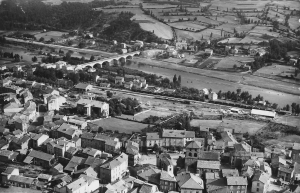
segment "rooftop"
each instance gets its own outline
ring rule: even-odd
[[[227,185],[229,186],[233,185],[234,186],[248,185],[247,178],[239,176],[240,177],[236,177],[236,176],[234,177],[227,177]]]

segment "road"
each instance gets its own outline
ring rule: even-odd
[[[103,55],[105,57],[109,57],[117,55],[118,54],[106,52],[98,50],[86,49],[77,48],[64,46],[51,44],[47,44],[40,42],[25,40],[13,38],[6,37],[6,40],[9,41],[18,42],[22,43],[33,44],[43,46],[55,48],[60,49],[72,50],[73,51],[87,53],[92,53],[96,55]]]

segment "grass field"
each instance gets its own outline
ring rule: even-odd
[[[247,35],[246,37],[242,39],[239,43],[249,44],[254,43],[252,44],[257,44],[261,42],[266,41],[266,40],[257,36]]]
[[[259,74],[260,73],[268,75],[274,75],[272,76],[277,75],[290,74],[294,74],[295,70],[295,67],[290,66],[278,65],[274,65],[270,66],[266,66],[262,68],[255,72]]]
[[[66,32],[52,31],[48,31],[50,32],[40,33],[36,34],[35,36],[37,39],[38,40],[42,37],[44,37],[45,41],[47,41],[51,39],[52,38],[55,40],[59,39],[64,34],[66,34]]]
[[[147,124],[144,124],[132,121],[128,121],[116,118],[107,118],[109,119],[105,119],[93,122],[95,124],[96,124],[101,127],[105,130],[118,131],[121,133],[125,133],[140,132],[140,131],[148,126]]]
[[[239,23],[239,19],[237,17],[229,15],[224,15],[226,16],[218,16],[217,19],[218,22],[224,22],[230,24],[237,24]],[[211,16],[210,18],[215,20],[216,18],[215,16]]]
[[[143,7],[144,9],[148,9],[163,8],[176,8],[177,6],[178,5],[166,4],[162,4],[148,3],[143,3]]]
[[[266,125],[266,123],[262,122],[253,121],[249,120],[245,120],[227,119],[223,119],[223,121],[219,120],[195,120],[195,119],[191,121],[191,126],[203,128],[213,128],[220,127],[231,128],[235,130],[235,132],[241,133],[245,133],[247,132],[251,135],[256,133],[259,129]]]
[[[232,57],[228,57],[224,58],[213,67],[219,69],[225,68],[223,69],[233,68],[234,64],[235,65],[238,67],[242,65],[246,62],[249,62],[253,61],[253,58],[247,57],[243,57],[236,56]]]
[[[109,13],[117,13],[126,12],[130,12],[134,14],[139,14],[143,15],[143,11],[139,8],[115,8],[109,9],[105,8],[105,9],[100,8],[96,10],[103,11]],[[108,6],[111,7],[115,7],[113,6]]]
[[[228,38],[223,40],[222,40],[217,43],[238,43],[243,39],[241,38]]]
[[[134,116],[128,115],[124,115],[124,114],[120,117],[124,118],[133,119],[133,118],[138,121],[143,121],[144,119],[149,117],[152,116],[164,117],[174,114],[174,112],[170,111],[161,111],[153,109],[149,110],[151,111],[147,111]]]
[[[201,68],[212,68],[222,59],[216,58],[210,58],[208,59],[199,66]]]
[[[269,30],[272,30],[272,27],[262,26],[256,26],[255,28],[249,31],[250,36],[251,35],[253,35],[262,36],[260,35],[266,34],[270,36],[277,37],[279,36],[279,33],[271,31]]]
[[[186,21],[188,22],[183,22],[169,23],[169,25],[179,29],[184,29],[188,28],[190,31],[190,29],[195,30],[199,30],[204,29],[207,27],[200,24],[198,23],[200,22],[194,21]]]
[[[147,15],[143,15],[139,14],[134,16],[133,17],[132,19],[137,21],[141,20],[146,21],[150,21],[148,22],[139,23],[142,29],[146,30],[147,31],[153,32],[154,30],[154,34],[164,39],[172,39],[173,37],[173,33],[171,27],[163,23],[159,22],[155,20],[149,16]]]
[[[207,29],[203,31],[199,32],[192,32],[180,30],[175,29],[177,36],[179,40],[189,39],[194,40],[198,40],[202,38],[203,37],[205,39],[209,39],[212,32],[212,39],[216,39],[221,37],[221,31],[219,30],[211,29]]]
[[[289,22],[290,28],[293,29],[299,29],[300,28],[300,24],[299,20],[300,18],[298,17],[291,16],[288,22]]]

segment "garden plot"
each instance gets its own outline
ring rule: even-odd
[[[257,21],[262,22],[262,20],[256,17],[246,17],[247,20],[250,19],[250,22],[252,23],[256,23],[259,22]]]
[[[285,20],[285,16],[284,15],[274,11],[273,10],[269,10],[267,17],[270,17],[271,19],[275,19],[279,22],[284,22]]]
[[[248,1],[244,1],[246,2],[240,1],[212,1],[211,4],[212,4],[211,8],[216,9],[218,8],[220,10],[226,10],[226,12],[228,7],[228,10],[232,10],[233,8],[238,9],[247,8],[251,8],[259,10],[262,10],[264,7],[268,2],[269,1],[254,1],[256,2]]]
[[[224,43],[235,44],[239,43],[242,39],[243,38],[229,38],[222,40],[217,43]]]
[[[199,22],[193,21],[188,21],[186,22],[181,22],[169,23],[169,25],[178,29],[188,29],[197,30],[201,30],[206,28],[206,26],[200,25]]]
[[[130,8],[132,7],[122,8],[124,7],[115,8],[112,6],[114,8],[111,8],[107,7],[103,9],[99,8],[99,10],[97,7],[97,10],[109,13],[117,13],[126,12],[130,12],[134,14],[140,15],[144,14],[142,10],[139,8]]]
[[[217,21],[213,19],[207,18],[203,16],[197,16],[197,20],[204,23],[215,25],[218,25],[222,22],[218,21]]]

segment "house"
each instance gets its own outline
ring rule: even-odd
[[[282,179],[282,180],[286,182],[290,182],[293,178],[294,172],[294,168],[290,168],[286,166],[279,166],[278,171],[277,177]]]
[[[187,50],[187,42],[182,40],[183,41],[177,42],[175,43],[176,49],[179,50]]]
[[[55,130],[57,131],[54,131],[54,138],[59,138],[63,137],[69,140],[70,140],[76,136],[79,136],[82,132],[83,131],[79,130],[77,126],[72,125],[65,123],[63,123],[60,127]]]
[[[13,137],[9,145],[9,149],[11,150],[24,149],[29,149],[29,146],[28,145],[30,140],[30,136],[28,135],[24,135],[19,138],[17,137]]]
[[[204,53],[205,52],[206,55],[207,53],[210,57],[213,53],[213,50],[211,49],[205,49]]]
[[[13,151],[5,150],[0,150],[0,161],[5,162],[9,162],[15,160],[17,157],[18,153]]]
[[[218,97],[217,93],[213,92],[212,92],[208,94],[208,99],[211,101],[217,100],[218,98]]]
[[[158,174],[159,178],[159,185],[160,191],[164,192],[168,193],[166,192],[172,191],[176,191],[177,187],[176,188],[177,182],[176,178],[175,178],[173,173],[168,172],[164,171],[163,172],[162,170],[160,174]]]
[[[76,178],[83,174],[84,175],[86,175],[92,177],[97,178],[97,173],[92,167],[88,167],[86,168],[85,168],[78,170],[74,172],[73,176]]]
[[[293,178],[295,181],[299,181],[300,179],[300,164],[297,162],[295,162],[294,165],[294,169]]]
[[[49,137],[48,135],[42,134],[38,134],[34,135],[31,139],[31,145],[33,149],[38,149]]]
[[[197,173],[201,176],[202,176],[207,172],[214,172],[212,173],[218,172],[220,171],[221,165],[220,161],[210,161],[202,160],[198,160],[197,163]]]
[[[114,154],[119,152],[121,147],[121,142],[112,140],[107,140],[105,143],[105,152],[109,153]]]
[[[36,183],[36,179],[34,178],[27,177],[19,175],[11,175],[7,182],[6,183],[13,186],[27,188],[33,188],[34,186],[35,181]]]
[[[74,86],[75,90],[76,90],[83,93],[84,92],[85,92],[89,91],[93,89],[93,86],[89,84],[79,83],[76,85],[75,84],[75,88]]]
[[[86,158],[91,157],[96,157],[101,155],[101,151],[97,150],[98,149],[88,148],[84,148],[81,153],[82,157]]]
[[[85,120],[81,120],[74,118],[69,118],[67,122],[68,124],[76,126],[80,129],[82,130],[86,128],[87,126],[87,122]]]
[[[59,110],[61,106],[65,103],[66,103],[66,98],[62,96],[58,95],[47,94],[42,96],[44,96],[44,103],[47,104],[48,108],[48,112],[49,111]]]
[[[31,150],[30,152],[23,162],[27,164],[33,163],[34,164],[40,166],[47,167],[51,167],[53,159],[54,159],[54,155],[49,154],[42,152],[34,150]]]
[[[115,79],[115,84],[120,84],[121,86],[124,82],[124,77],[118,76],[116,76]]]
[[[262,56],[266,54],[266,53],[265,49],[261,48],[258,48],[254,49],[249,49],[249,52],[250,56],[258,56],[256,55],[261,56]]]
[[[126,82],[124,84],[124,88],[129,89],[131,89],[133,86],[133,82],[131,81]]]
[[[268,189],[270,182],[270,177],[267,173],[257,170],[256,170],[254,174],[254,176],[252,180],[252,184],[251,193],[265,193],[269,190]]]
[[[23,108],[20,104],[13,102],[11,102],[9,103],[5,105],[4,105],[3,109],[4,113],[17,113],[23,110]]]
[[[79,166],[84,166],[85,161],[86,159],[81,157],[75,156],[74,155],[68,163],[63,170],[65,172],[69,174],[70,175],[71,175],[78,170]]]
[[[104,102],[91,100],[85,99],[80,99],[77,103],[77,111],[80,113],[82,113],[88,116],[93,116],[91,115],[95,114],[102,117],[108,117],[109,115],[109,104]]]
[[[131,141],[130,140],[127,144],[126,149],[126,154],[128,154],[128,165],[133,166],[137,165],[139,161],[140,157],[139,150],[139,144],[135,142]]]
[[[162,153],[156,156],[156,166],[161,169],[168,172],[173,175],[174,165],[172,159],[169,154],[165,153]]]
[[[55,63],[56,65],[56,69],[62,69],[62,67],[67,65],[67,62],[63,61],[59,61]]]
[[[162,139],[160,137],[158,132],[153,132],[155,133],[146,133],[145,142],[145,144],[144,144],[147,149],[153,148],[155,145],[156,144],[157,146],[161,146],[162,144]]]
[[[199,177],[193,174],[189,173],[181,173],[176,176],[176,177],[178,189],[177,189],[179,193],[194,192],[202,193],[204,190],[204,185],[203,180]]]
[[[102,183],[109,183],[114,182],[123,177],[127,171],[128,163],[128,157],[126,154],[122,153],[122,154],[118,156],[113,158],[113,159],[106,162],[102,165],[100,166],[100,170],[99,172],[100,176],[99,178]]]
[[[13,68],[13,72],[18,72],[22,71],[22,66],[18,65],[14,65]]]
[[[1,173],[1,183],[4,184],[8,184],[8,182],[9,178],[13,175],[19,175],[19,169],[17,168],[11,167],[7,167],[4,172]]]
[[[178,146],[185,147],[186,143],[186,142],[194,140],[195,136],[195,132],[194,131],[178,130],[171,130],[163,129],[161,136],[162,140],[161,145],[165,147],[176,146]]]
[[[64,138],[61,138],[57,140],[55,145],[54,146],[54,151],[55,157],[65,157],[65,152],[71,147],[75,147],[75,144],[68,140]]]
[[[81,175],[79,178],[68,184],[60,188],[56,187],[54,189],[55,192],[59,192],[76,193],[91,193],[98,189],[99,189],[100,185],[98,180],[92,177],[84,175]]]
[[[247,187],[248,183],[247,178],[240,176],[236,176],[232,177],[226,177],[227,185],[230,191],[230,192],[234,193],[238,193],[238,192],[240,193],[242,192],[246,193],[247,191]]]
[[[261,116],[269,118],[275,118],[276,116],[276,112],[274,111],[269,111],[254,109],[251,110],[251,115],[257,116]]]
[[[221,171],[222,177],[225,177],[223,178],[228,177],[238,177],[239,175],[239,171],[236,169],[222,169]]]
[[[57,175],[61,173],[63,173],[63,166],[59,163],[58,163],[49,169],[49,173],[53,175]]]

